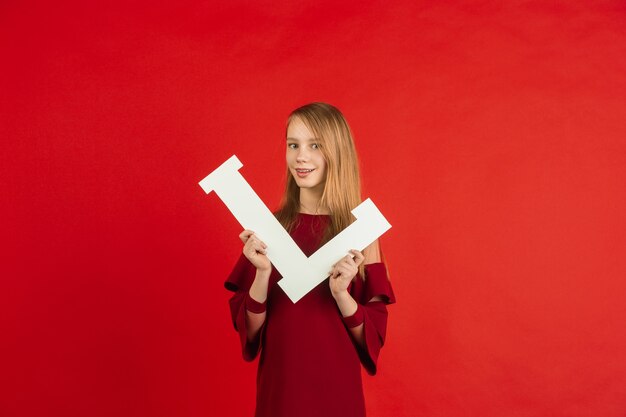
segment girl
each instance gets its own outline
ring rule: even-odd
[[[266,255],[267,246],[251,230],[245,230],[239,235],[244,245],[242,255],[225,283],[227,289],[234,292],[230,302],[233,323],[240,336],[244,359],[251,362],[261,351],[257,379],[256,417],[364,417],[365,413],[360,364],[372,375],[376,374],[377,359],[385,338],[387,315],[386,305],[396,302],[376,241],[362,252],[353,249],[329,271],[329,278],[294,304],[276,283],[281,277],[271,264]],[[349,126],[338,109],[325,103],[312,103],[296,109],[288,118],[286,140],[287,184],[281,207],[275,215],[308,257],[354,220],[350,211],[360,203],[360,183],[357,158]]]

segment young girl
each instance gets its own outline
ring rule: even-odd
[[[386,305],[396,302],[376,241],[362,252],[353,250],[335,264],[327,279],[294,304],[276,283],[281,277],[271,264],[266,255],[267,246],[251,230],[245,230],[239,235],[244,245],[242,255],[225,283],[227,289],[234,292],[230,302],[233,323],[240,336],[244,359],[251,362],[261,351],[257,379],[256,417],[364,417],[365,413],[360,364],[372,375],[376,374],[377,359],[385,338],[387,315]],[[361,202],[358,162],[349,126],[338,109],[325,103],[312,103],[296,109],[288,118],[286,142],[287,184],[281,207],[276,216],[305,254],[309,256],[355,220],[350,211]]]

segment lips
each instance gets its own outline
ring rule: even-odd
[[[300,168],[296,168],[295,170],[298,177],[303,178],[309,175],[309,174],[315,170],[316,169],[308,169]]]

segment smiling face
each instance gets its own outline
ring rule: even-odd
[[[296,117],[290,123],[287,130],[287,138],[286,161],[289,171],[300,189],[306,189],[321,194],[324,188],[326,177],[326,162],[320,148],[319,140],[302,121],[300,118]]]

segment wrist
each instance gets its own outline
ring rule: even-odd
[[[342,319],[347,328],[354,328],[362,324],[365,320],[363,309],[357,305],[356,310],[350,315],[343,315]]]
[[[333,296],[339,309],[341,313],[342,317],[346,317],[354,315],[358,308],[358,304],[350,294],[346,291],[342,291]]]
[[[272,271],[271,265],[269,268],[257,268],[256,273],[256,278],[264,279],[268,280],[270,276]]]
[[[351,298],[350,294],[348,293],[347,289],[342,289],[344,290],[335,291],[331,291],[331,293],[334,299],[338,302],[345,301]]]
[[[257,300],[248,292],[245,301],[245,305],[247,310],[253,313],[258,314],[264,313],[266,311],[267,301],[266,297],[262,302]]]

